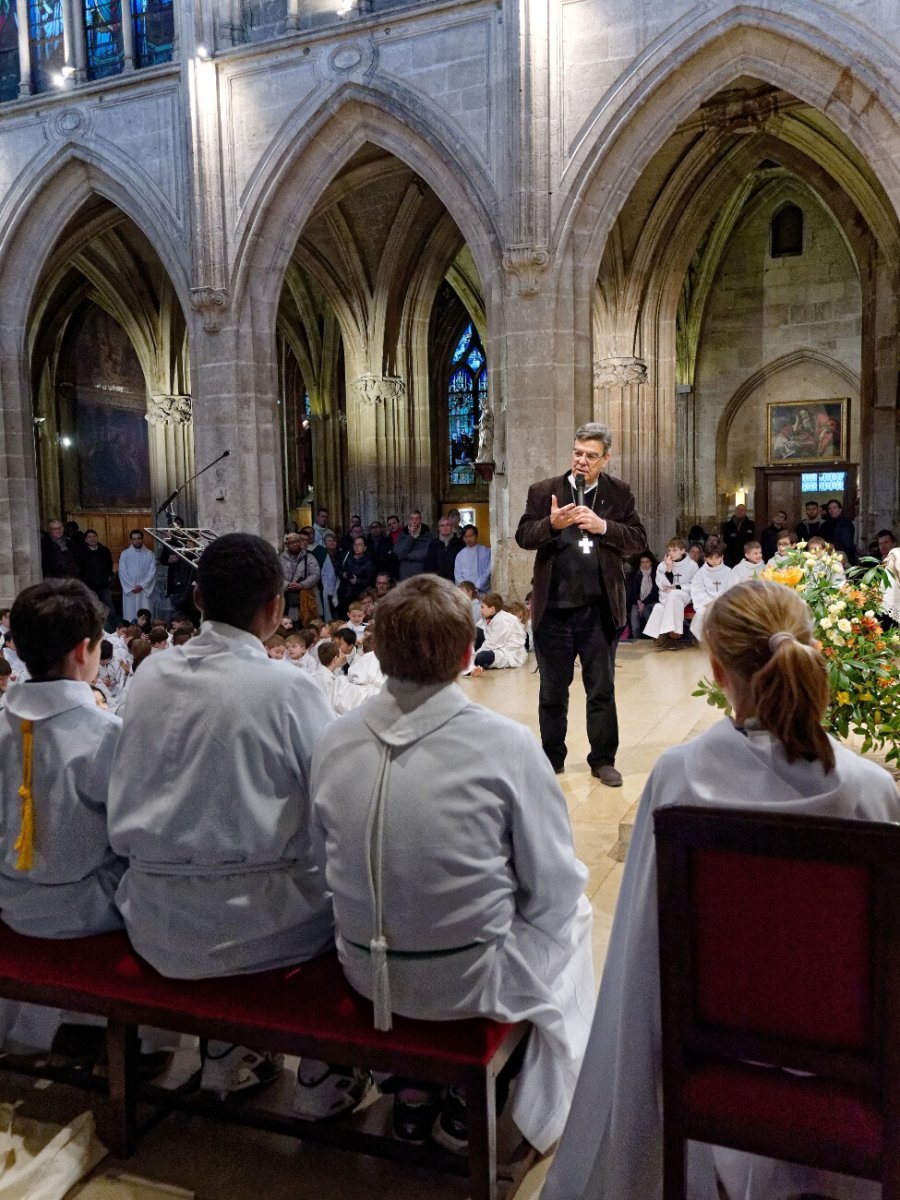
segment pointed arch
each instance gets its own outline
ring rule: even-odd
[[[716,435],[716,477],[718,478],[722,464],[726,459],[730,429],[742,405],[762,384],[777,375],[795,367],[810,363],[826,368],[843,380],[857,394],[860,387],[860,376],[845,363],[814,348],[802,348],[770,361],[760,368],[745,380],[729,399],[719,420]]]
[[[24,328],[34,301],[35,290],[47,258],[65,227],[84,205],[97,197],[107,200],[129,218],[152,244],[174,288],[184,313],[190,313],[189,252],[172,236],[173,214],[164,196],[135,165],[106,144],[102,149],[70,142],[35,157],[6,196],[0,211],[0,289],[5,317]],[[150,204],[150,196],[159,202]]]
[[[299,108],[278,132],[245,193],[245,208],[235,233],[236,253],[231,276],[232,295],[245,298],[249,291],[261,299],[271,290],[271,278],[283,278],[299,235],[328,186],[352,156],[368,142],[382,148],[422,177],[453,218],[470,248],[483,279],[489,278],[500,255],[500,201],[487,183],[485,167],[463,143],[447,144],[446,128],[419,95],[407,101],[404,95],[385,95],[373,88],[349,82],[335,91],[314,113]]]
[[[563,177],[563,199],[552,240],[558,246],[577,234],[585,271],[590,273],[599,263],[607,237],[635,182],[678,125],[711,96],[741,75],[750,75],[786,91],[828,117],[858,148],[896,212],[900,212],[900,161],[885,152],[885,143],[900,144],[900,94],[892,81],[883,50],[856,25],[841,19],[831,8],[806,0],[801,14],[798,4],[787,2],[780,11],[744,4],[732,6],[722,1],[691,14],[652,45],[598,104],[573,140],[570,161]]]

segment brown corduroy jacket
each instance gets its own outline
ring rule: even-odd
[[[597,535],[600,567],[614,625],[618,630],[625,626],[626,620],[623,564],[626,557],[646,549],[646,532],[636,511],[634,497],[627,483],[606,474],[598,477],[595,511],[608,523],[604,536]],[[532,628],[537,630],[547,607],[553,564],[558,548],[558,534],[550,525],[551,496],[555,495],[560,508],[573,501],[568,474],[540,481],[530,487],[525,511],[519,522],[516,534],[517,544],[524,549],[537,551],[534,568],[532,606]]]

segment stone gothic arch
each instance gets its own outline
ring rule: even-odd
[[[717,25],[699,14],[682,29],[681,60],[669,42],[667,65],[660,64],[627,80],[608,102],[621,106],[621,121],[604,116],[606,133],[587,150],[587,125],[568,169],[573,184],[560,215],[558,235],[576,248],[586,274],[601,260],[599,293],[594,302],[595,409],[610,418],[621,450],[621,470],[635,485],[643,512],[680,513],[687,522],[699,515],[691,489],[689,383],[678,379],[678,316],[681,287],[698,246],[714,232],[714,216],[733,205],[732,223],[744,202],[739,191],[756,164],[771,157],[814,187],[842,230],[864,286],[861,379],[864,440],[860,466],[865,526],[892,520],[898,504],[895,470],[897,357],[895,337],[897,329],[898,180],[894,169],[875,148],[884,129],[898,126],[881,94],[872,91],[873,62],[851,63],[847,50],[795,21],[740,8]],[[652,165],[658,178],[666,146],[681,138],[681,153],[673,154],[659,201],[645,212],[638,247],[617,245],[622,215],[640,192],[643,172]],[[668,517],[651,519],[651,542],[670,533]],[[797,79],[797,63],[817,63],[807,82]],[[741,82],[752,77],[760,87],[738,98]],[[584,277],[575,286],[594,287]]]

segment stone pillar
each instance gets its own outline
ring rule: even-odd
[[[154,510],[174,491],[185,483],[195,471],[193,451],[192,407],[191,396],[154,394],[148,397],[146,420],[150,428],[149,433],[152,506]],[[183,518],[187,525],[193,525],[196,519],[196,498],[193,485],[180,495],[174,506],[176,513]]]
[[[131,72],[134,68],[134,24],[131,0],[122,0],[121,14],[123,56],[123,73]]]
[[[20,97],[29,96],[32,92],[30,39],[29,34],[28,4],[26,0],[16,0],[19,66],[20,78],[19,93]]]
[[[350,510],[362,514],[366,520],[382,511],[404,513],[423,502],[415,482],[416,436],[415,422],[411,418],[409,399],[405,381],[397,376],[386,376],[364,371],[351,380],[348,389],[348,418],[349,486],[346,497]]]

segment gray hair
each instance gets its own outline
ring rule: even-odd
[[[597,422],[589,422],[579,427],[575,432],[574,437],[576,441],[591,440],[598,440],[602,442],[607,453],[609,453],[612,443],[611,431],[607,425]]]

